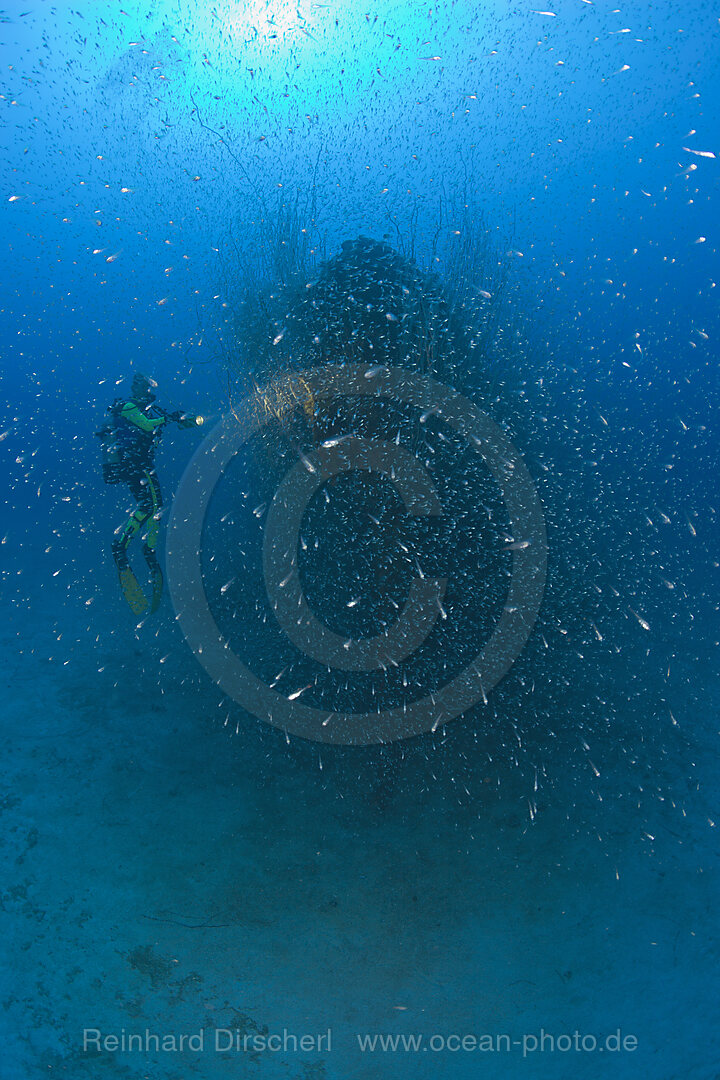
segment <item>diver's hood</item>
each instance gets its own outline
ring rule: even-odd
[[[151,402],[156,400],[156,395],[153,390],[158,387],[155,380],[141,373],[137,373],[133,378],[132,383],[132,391],[133,397],[139,398],[147,402]]]

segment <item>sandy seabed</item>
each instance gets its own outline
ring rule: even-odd
[[[588,1077],[717,1080],[720,1056],[714,1004],[718,1001],[718,856],[707,791],[716,770],[710,704],[720,696],[697,670],[694,683],[709,707],[697,719],[679,709],[680,724],[697,723],[692,737],[700,765],[681,812],[660,801],[653,837],[640,810],[624,799],[602,810],[602,837],[575,827],[559,786],[540,800],[534,822],[514,794],[490,790],[481,805],[460,807],[431,789],[370,798],[360,783],[345,792],[269,728],[264,752],[221,724],[225,715],[181,640],[168,606],[155,629],[135,635],[125,612],[108,602],[102,626],[115,628],[102,645],[67,627],[65,645],[50,631],[50,623],[80,614],[17,614],[5,628],[4,651],[1,939],[6,959],[1,973],[2,1080],[55,1076],[166,1080],[255,1076],[272,1080],[373,1080],[377,1078]],[[362,1037],[391,1034],[420,1037],[407,1048],[360,1047]]]

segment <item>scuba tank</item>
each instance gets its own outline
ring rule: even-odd
[[[117,484],[123,481],[129,452],[134,443],[133,436],[128,424],[123,420],[120,414],[125,402],[118,397],[107,409],[110,418],[94,433],[101,439],[101,462],[103,478],[106,484]]]
[[[101,439],[101,455],[103,479],[106,484],[115,484],[127,481],[127,476],[150,459],[161,433],[161,429],[157,428],[151,433],[142,432],[122,416],[122,411],[128,401],[117,397],[107,409],[109,415],[107,420],[95,434]],[[153,403],[141,410],[148,416],[154,418],[163,417],[167,420],[179,420],[180,414],[170,414],[158,405]]]

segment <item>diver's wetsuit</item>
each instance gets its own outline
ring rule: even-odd
[[[162,497],[159,481],[154,466],[154,454],[163,427],[170,417],[152,402],[146,404],[127,401],[119,412],[120,422],[128,425],[133,439],[124,456],[122,477],[137,501],[137,506],[115,538],[112,546],[113,556],[120,571],[129,567],[127,551],[130,541],[147,525],[143,548],[144,557],[151,571],[159,570],[156,553]]]

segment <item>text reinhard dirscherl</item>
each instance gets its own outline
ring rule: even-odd
[[[258,1032],[248,1033],[235,1029],[214,1028],[206,1032],[204,1028],[194,1033],[155,1033],[147,1029],[143,1032],[128,1032],[123,1028],[120,1033],[105,1033],[95,1028],[85,1028],[83,1032],[83,1052],[153,1053],[204,1052],[228,1053],[233,1052],[248,1053],[269,1052],[330,1052],[332,1048],[332,1029],[322,1034],[305,1033],[298,1036],[286,1029],[274,1034]]]
[[[284,1027],[280,1032],[257,1031],[249,1033],[236,1029],[215,1028],[188,1033],[155,1033],[147,1029],[143,1032],[104,1033],[98,1028],[85,1028],[83,1032],[83,1051],[87,1053],[195,1053],[212,1052],[220,1054],[276,1052],[329,1053],[333,1048],[332,1028],[323,1033],[294,1034]],[[632,1034],[625,1034],[619,1029],[603,1036],[580,1032],[553,1034],[542,1029],[537,1033],[528,1033],[516,1038],[508,1034],[461,1035],[457,1034],[425,1036],[421,1034],[355,1034],[356,1044],[361,1053],[474,1052],[508,1053],[520,1051],[524,1058],[540,1053],[608,1053],[633,1052],[638,1049],[638,1037]]]

